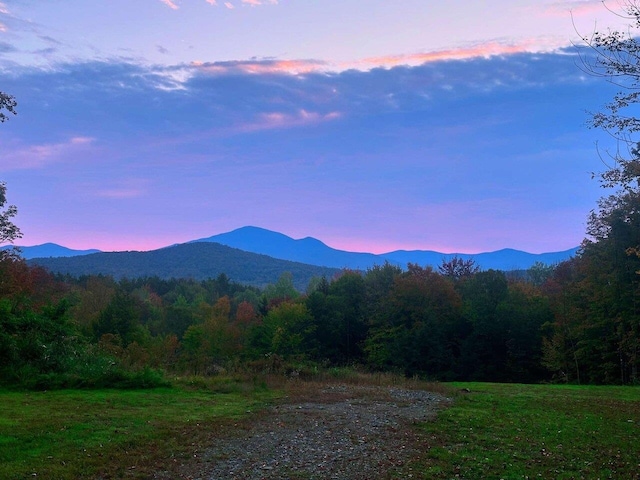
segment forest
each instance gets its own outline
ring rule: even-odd
[[[117,281],[108,276],[56,277],[42,268],[29,266],[16,255],[6,255],[0,262],[0,379],[5,386],[45,389],[68,387],[132,386],[161,384],[173,375],[214,375],[224,372],[274,372],[302,375],[324,368],[351,366],[371,371],[392,371],[433,380],[470,380],[504,382],[554,382],[624,384],[638,383],[640,328],[637,300],[639,257],[619,249],[619,244],[633,234],[631,223],[621,222],[615,236],[584,244],[580,255],[554,267],[537,264],[522,278],[512,278],[497,270],[479,271],[472,262],[454,259],[435,269],[410,264],[405,271],[386,263],[363,272],[344,271],[332,278],[315,278],[303,294],[294,288],[290,275],[283,274],[278,282],[261,289],[232,282],[223,274],[208,280],[136,278]]]
[[[608,192],[589,217],[586,237],[576,257],[557,265],[536,265],[524,275],[514,276],[495,270],[480,271],[472,262],[455,258],[435,268],[409,264],[405,270],[387,263],[364,271],[342,271],[330,277],[314,277],[303,293],[293,285],[291,275],[283,274],[278,281],[261,289],[229,281],[226,274],[203,280],[149,277],[117,280],[103,275],[64,276],[51,274],[41,267],[27,265],[18,252],[0,251],[0,384],[30,388],[121,386],[147,386],[166,383],[173,375],[214,375],[224,372],[276,371],[300,376],[324,367],[349,366],[375,371],[392,371],[425,379],[506,382],[562,382],[584,384],[640,384],[640,145],[632,138],[640,128],[640,119],[627,112],[639,101],[638,39],[625,32],[608,31],[583,38],[582,68],[591,74],[615,81],[622,91],[591,119],[591,127],[607,130],[619,144],[605,171],[595,175]],[[0,244],[11,243],[21,235],[13,221],[17,208],[7,204],[7,186],[0,181]],[[0,124],[16,113],[16,100],[10,95],[0,92]],[[629,9],[630,28],[640,28],[640,8]]]

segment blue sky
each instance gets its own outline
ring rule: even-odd
[[[603,192],[590,174],[603,168],[597,149],[615,148],[603,133],[587,129],[588,112],[600,110],[616,90],[604,81],[584,74],[574,44],[602,25],[617,28],[623,20],[611,14],[599,1],[387,1],[229,0],[46,1],[17,0],[0,2],[0,90],[16,96],[19,114],[0,126],[0,180],[7,181],[9,201],[18,205],[23,246],[51,241],[75,248],[146,250],[253,225],[279,231],[295,238],[313,236],[338,249],[382,252],[405,248],[471,253],[511,247],[532,252],[557,251],[577,246],[584,236],[586,217]]]

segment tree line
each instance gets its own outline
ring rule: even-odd
[[[363,272],[345,271],[331,279],[315,278],[304,294],[297,291],[285,273],[276,284],[260,289],[231,282],[224,274],[209,280],[142,278],[117,281],[107,276],[57,277],[14,256],[0,260],[0,376],[2,383],[36,388],[152,384],[162,381],[162,372],[180,375],[213,375],[225,371],[273,371],[349,365],[376,371],[391,371],[437,380],[465,380],[513,382],[637,383],[640,324],[632,294],[620,295],[636,284],[640,258],[626,255],[623,271],[617,269],[614,258],[606,271],[595,263],[606,255],[586,247],[581,255],[552,269],[538,264],[524,279],[511,278],[501,271],[451,268],[455,258],[436,269],[410,264],[405,271],[388,263]],[[603,290],[598,282],[618,282]]]

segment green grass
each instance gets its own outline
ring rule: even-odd
[[[457,394],[452,406],[440,412],[437,421],[422,426],[426,439],[422,461],[414,469],[424,479],[521,479],[532,478],[555,479],[604,479],[609,478],[640,479],[640,389],[632,387],[603,387],[458,383],[452,385],[456,390],[469,389],[470,393]]]
[[[43,478],[50,479],[105,478],[149,478],[151,472],[165,469],[199,453],[198,448],[239,419],[260,408],[275,397],[274,393],[261,388],[246,387],[225,383],[214,390],[206,385],[183,382],[179,387],[148,390],[66,390],[46,392],[22,392],[0,391],[0,479]]]
[[[294,396],[299,389],[306,399],[319,384],[282,380],[276,390],[228,379],[204,379],[195,377],[176,382],[176,387],[147,390],[65,390],[45,392],[0,391],[0,479],[150,478],[152,472],[165,471],[200,454],[205,446],[226,435],[234,424],[284,394]],[[436,479],[517,479],[532,478],[555,479],[640,479],[640,387],[594,387],[456,383],[435,385],[442,391],[469,388],[470,393],[456,393],[453,405],[439,412],[437,420],[420,425],[424,442],[423,455],[412,467],[413,478]],[[359,382],[389,383],[388,379],[357,377]]]

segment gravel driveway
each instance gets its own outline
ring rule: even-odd
[[[408,462],[417,455],[420,443],[419,432],[410,426],[434,417],[438,410],[448,403],[449,399],[439,394],[425,391],[391,387],[336,385],[320,389],[310,398],[282,402],[248,422],[241,423],[195,458],[193,462],[182,466],[177,473],[180,478],[204,480],[239,479],[245,480],[272,479],[382,479],[391,477],[412,478],[412,473]]]

